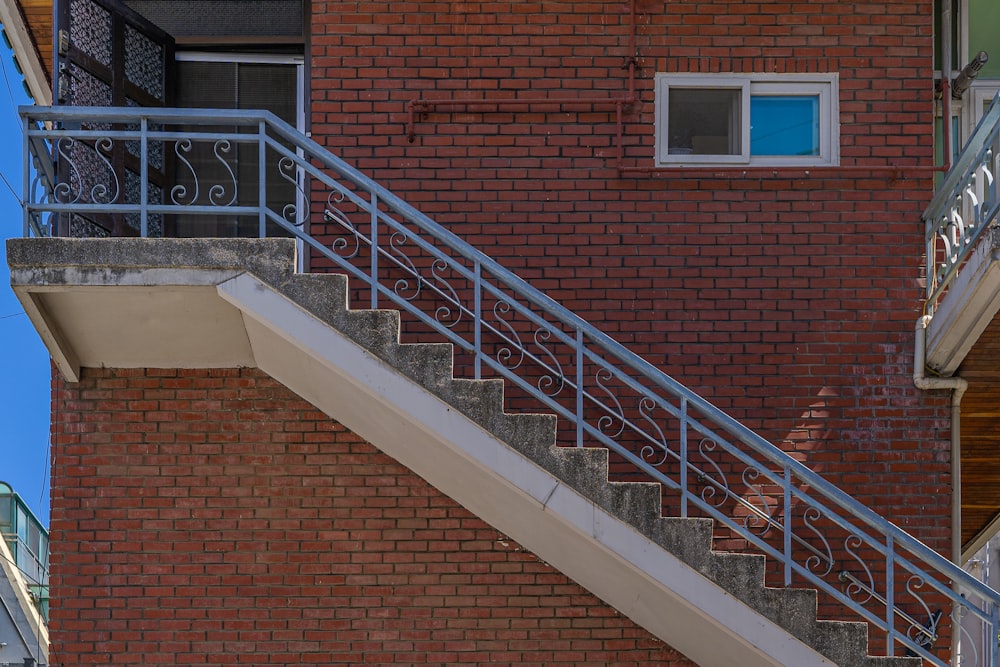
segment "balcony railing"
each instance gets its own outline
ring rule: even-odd
[[[48,585],[49,581],[48,564],[48,533],[16,492],[6,483],[0,481],[0,538],[6,540],[15,565],[22,574],[37,609],[44,619],[48,619]]]
[[[560,437],[567,445],[608,447],[631,469],[663,484],[668,505],[680,516],[707,516],[777,562],[784,586],[813,586],[885,634],[885,655],[918,655],[938,666],[948,665],[950,650],[938,637],[962,635],[961,622],[982,624],[984,636],[997,637],[1000,630],[1000,595],[659,370],[288,125],[264,112],[199,110],[24,107],[24,146],[36,168],[25,167],[25,234],[162,235],[167,233],[281,235],[294,237],[314,255],[314,264],[349,274],[373,308],[386,302],[454,344],[476,378],[488,373],[506,379],[513,389],[560,416]],[[988,641],[977,654],[966,643],[962,665],[998,665],[997,643]]]
[[[924,213],[926,241],[927,314],[933,314],[938,303],[982,235],[995,221],[1000,210],[1000,101],[1000,97],[994,99]]]

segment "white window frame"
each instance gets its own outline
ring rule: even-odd
[[[967,111],[963,115],[965,119],[964,135],[961,139],[960,149],[968,141],[985,112],[984,108],[989,104],[1000,89],[1000,80],[994,79],[976,79],[966,93],[966,99],[970,100]],[[963,102],[952,100],[953,112],[956,106],[961,110]]]
[[[837,166],[840,158],[839,107],[839,78],[837,73],[819,74],[729,74],[657,73],[655,82],[656,102],[656,135],[655,160],[658,167],[735,165],[746,166]],[[719,155],[668,154],[669,120],[668,108],[669,91],[673,89],[737,89],[741,91],[740,105],[741,113],[741,149],[738,155]],[[750,98],[767,95],[816,95],[819,99],[819,155],[801,156],[751,156],[750,151]]]

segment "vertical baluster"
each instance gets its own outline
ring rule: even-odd
[[[681,507],[680,512],[682,518],[687,518],[688,514],[688,435],[689,428],[688,409],[688,401],[686,397],[682,397],[680,401],[680,435],[679,452],[680,458],[679,477],[681,500]]]
[[[370,236],[371,240],[370,251],[371,252],[370,261],[371,309],[377,309],[379,300],[379,291],[378,256],[379,252],[378,219],[378,198],[376,192],[371,192],[370,197],[370,211],[371,229]]]
[[[987,636],[986,645],[989,649],[988,657],[984,656],[983,664],[988,664],[992,667],[1000,667],[1000,659],[997,658],[1000,653],[998,649],[998,637],[1000,637],[1000,606],[995,601],[989,602],[990,616],[990,622],[989,624],[990,632]]]
[[[926,280],[926,298],[930,300],[936,285],[936,281],[934,278],[936,249],[937,243],[937,233],[927,233],[925,265],[926,264],[925,274]],[[931,232],[931,226],[935,222],[930,218],[927,223],[927,231]],[[933,307],[932,303],[928,302],[928,306]]]
[[[894,656],[896,637],[896,632],[894,623],[895,617],[894,584],[894,564],[895,560],[894,549],[894,542],[891,534],[886,534],[886,553],[885,557],[886,569],[886,585],[885,606],[887,637],[886,655],[890,657]]]
[[[261,239],[267,237],[266,222],[266,216],[267,204],[266,195],[267,191],[266,166],[266,120],[260,120],[258,126],[258,155],[259,167],[258,220],[259,228],[258,232]]]
[[[477,258],[474,263],[474,362],[474,379],[481,380],[482,339],[481,341],[481,334],[482,314],[481,263]]]
[[[792,517],[792,479],[790,466],[786,465],[783,468],[783,480],[784,526],[783,540],[784,566],[784,577],[785,587],[791,587],[792,567],[792,532],[793,528]]]
[[[149,177],[148,170],[149,155],[148,150],[148,116],[143,116],[140,120],[140,236],[144,238],[149,236],[148,223],[148,181]]]
[[[956,248],[958,253],[963,253],[970,240],[975,231],[977,224],[978,208],[975,194],[977,187],[977,174],[978,166],[971,173],[966,185],[961,194],[962,208],[962,224],[959,231],[959,241]],[[958,258],[956,254],[956,265]]]
[[[1000,204],[1000,146],[995,145],[990,154],[992,162],[991,166],[993,178],[991,184],[991,198],[992,207],[996,210],[997,205]]]
[[[575,330],[576,379],[576,405],[575,409],[576,425],[576,447],[583,447],[584,441],[584,434],[583,430],[584,420],[584,396],[583,392],[584,360],[584,351],[583,334],[582,329],[578,326]]]
[[[31,228],[29,207],[32,202],[31,183],[31,173],[30,166],[32,161],[31,154],[31,148],[28,135],[30,124],[28,114],[22,114],[22,150],[23,160],[22,171],[22,184],[23,182],[22,199],[23,229],[22,234],[25,238],[29,237]],[[38,168],[42,170],[41,164]],[[43,159],[39,157],[39,162]]]

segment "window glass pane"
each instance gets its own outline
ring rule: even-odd
[[[1000,30],[1000,4],[995,0],[969,0],[968,5],[969,15],[967,21],[969,38],[968,51],[970,57],[982,49],[995,56],[997,31]],[[1000,59],[991,58],[980,72],[980,79],[1000,77]],[[963,68],[968,61],[961,62],[962,58],[955,58],[952,64],[956,70]],[[957,14],[953,14],[953,25],[957,28],[960,22]]]
[[[669,93],[668,122],[669,126],[668,153],[672,155],[738,155],[740,151],[740,91],[736,89],[699,89],[671,88]]]
[[[792,156],[816,156],[820,155],[819,132],[819,97],[815,95],[803,96],[782,95],[776,96],[752,96],[750,104],[751,124],[750,135],[751,155]]]
[[[27,516],[23,509],[19,506],[15,508],[15,523],[18,537],[23,541],[27,541],[28,521]]]

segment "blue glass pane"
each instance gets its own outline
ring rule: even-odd
[[[819,96],[752,96],[750,104],[751,127],[750,136],[750,155],[771,156],[816,156],[820,154],[819,135]]]

